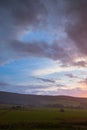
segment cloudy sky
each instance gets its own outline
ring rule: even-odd
[[[65,95],[76,96],[87,97],[87,0],[0,0],[0,91],[4,91],[22,93],[29,94],[52,95]]]

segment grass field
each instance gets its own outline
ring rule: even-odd
[[[24,110],[26,109],[18,110],[11,110],[13,109],[7,110],[0,110],[0,130],[87,130],[87,110],[77,110],[65,109],[65,112],[60,112],[59,109],[47,108],[33,108],[35,109],[30,109]]]

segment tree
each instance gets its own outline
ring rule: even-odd
[[[66,111],[62,108],[60,108],[60,112],[64,112]]]

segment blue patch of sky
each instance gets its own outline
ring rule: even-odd
[[[50,45],[53,41],[58,40],[59,40],[66,37],[66,33],[62,31],[55,31],[51,32],[50,30],[50,32],[46,30],[31,30],[33,31],[28,31],[23,34],[20,38],[19,40],[27,43],[28,42],[36,41],[39,42],[43,41],[49,43]]]
[[[21,41],[28,42],[30,41],[31,42],[35,40],[36,41],[40,41],[38,42],[43,41],[51,43],[53,40],[53,36],[47,32],[45,31],[40,31],[42,30],[38,31],[40,30],[36,31],[30,31],[23,34],[20,38]]]
[[[50,60],[45,58],[41,59],[43,58],[26,58],[24,59],[16,60],[11,62],[8,64],[6,64],[0,67],[0,81],[2,81],[13,84],[18,84],[22,83],[20,84],[24,83],[22,84],[26,83],[25,84],[37,82],[37,81],[33,75],[32,76],[32,72],[33,72],[38,69],[43,69],[43,68],[48,66],[49,68],[49,64],[52,65],[53,63],[54,62]]]

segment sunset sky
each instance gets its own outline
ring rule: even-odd
[[[48,95],[65,95],[83,97],[87,97],[87,0],[0,0],[0,91],[14,92],[19,93],[29,94]]]

